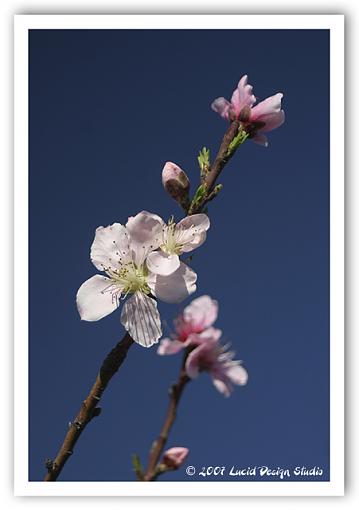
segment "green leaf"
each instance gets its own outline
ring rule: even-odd
[[[204,185],[200,185],[197,189],[195,195],[193,199],[193,202],[196,203],[201,200],[205,196],[206,192],[206,188]]]
[[[248,138],[249,134],[244,130],[240,129],[236,136],[233,139],[230,143],[228,147],[227,155],[229,156],[232,155],[235,150]]]
[[[132,457],[132,463],[134,470],[136,474],[139,479],[143,479],[144,473],[142,465],[139,457],[137,454],[133,454]]]
[[[210,150],[205,147],[204,147],[199,151],[198,161],[201,173],[201,177],[207,174],[209,170],[210,164]]]
[[[197,189],[195,194],[191,202],[191,204],[187,212],[191,215],[193,210],[197,208],[197,206],[201,204],[201,203],[205,198],[207,194],[207,189],[205,185],[201,184]]]
[[[210,201],[214,199],[222,189],[223,187],[223,185],[221,184],[217,184],[214,188],[212,192],[209,195],[207,199],[207,201]]]

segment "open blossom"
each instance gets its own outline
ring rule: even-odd
[[[206,238],[206,233],[210,226],[210,222],[208,216],[204,214],[195,214],[183,218],[178,224],[171,220],[168,225],[162,221],[162,240],[158,250],[150,253],[147,259],[147,265],[150,271],[156,274],[166,276],[177,270],[180,266],[180,262],[179,255],[189,252],[203,244]]]
[[[191,378],[196,378],[200,372],[205,371],[209,373],[216,388],[227,397],[233,390],[233,384],[242,385],[246,384],[248,377],[246,370],[241,366],[241,362],[233,359],[236,353],[229,351],[226,346],[220,343],[222,330],[212,327],[218,316],[218,302],[205,295],[193,300],[175,320],[175,334],[171,335],[173,339],[167,338],[162,339],[157,351],[159,355],[165,355],[174,354],[185,348],[189,350],[185,365],[186,374]]]
[[[263,145],[269,145],[265,133],[275,129],[284,123],[285,117],[284,111],[281,108],[282,93],[278,93],[266,99],[255,105],[256,99],[252,92],[253,88],[248,83],[248,78],[246,74],[240,80],[237,87],[233,93],[230,102],[222,97],[216,99],[211,106],[213,110],[221,115],[225,119],[230,120],[234,118],[241,121],[241,125],[249,134],[252,139],[256,142]]]
[[[142,346],[149,347],[158,341],[162,334],[160,317],[156,301],[149,294],[163,301],[171,303],[180,302],[195,291],[197,274],[181,261],[172,273],[166,275],[155,273],[148,267],[147,260],[149,255],[163,244],[164,222],[158,215],[143,211],[130,218],[125,226],[119,223],[104,227],[97,228],[94,240],[91,249],[91,260],[97,269],[107,275],[95,275],[83,283],[77,292],[77,306],[81,319],[88,321],[96,321],[106,316],[118,308],[121,300],[131,295],[124,303],[121,315],[121,322],[134,340]]]
[[[201,341],[198,346],[193,349],[189,354],[186,360],[185,369],[189,378],[196,378],[200,372],[204,371],[208,372],[212,379],[213,383],[219,392],[228,398],[233,390],[233,384],[240,385],[245,385],[248,379],[247,371],[241,366],[241,362],[233,359],[236,354],[232,351],[228,351],[226,346],[219,344],[218,330],[214,330],[215,335],[207,335],[205,341]]]
[[[187,457],[189,452],[188,448],[182,447],[173,447],[165,451],[163,456],[162,463],[166,466],[171,469],[178,469],[183,463]]]
[[[173,354],[186,347],[190,344],[192,339],[195,343],[199,343],[197,336],[191,337],[192,334],[198,334],[211,327],[217,318],[218,312],[218,303],[207,295],[194,299],[174,321],[175,329],[175,334],[172,335],[172,339],[168,338],[162,339],[157,352],[161,355]]]

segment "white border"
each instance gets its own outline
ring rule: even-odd
[[[15,443],[14,448],[14,491],[17,496],[248,496],[339,496],[344,494],[344,135],[343,131],[344,121],[344,16],[340,15],[16,15],[14,21],[14,52],[15,56],[14,75],[15,86],[14,133],[15,196],[14,207],[15,278],[14,283],[15,302],[14,349],[15,368],[14,373],[14,393],[15,397],[14,420]],[[49,483],[28,481],[28,288],[24,289],[24,282],[28,282],[28,267],[24,262],[24,247],[28,245],[28,29],[75,29],[248,29],[330,29],[330,77],[331,81],[330,118],[331,126],[341,126],[341,129],[331,129],[330,142],[330,254],[331,258],[330,273],[330,372],[331,380],[330,403],[331,436],[330,443],[331,482],[124,482],[63,482]]]

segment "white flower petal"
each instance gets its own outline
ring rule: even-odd
[[[123,307],[121,315],[121,322],[133,339],[137,343],[144,347],[150,347],[157,342],[162,335],[161,322],[156,301],[148,296],[141,292],[137,291],[126,301]]]
[[[207,235],[206,231],[202,231],[195,234],[196,235],[191,237],[193,238],[183,246],[182,250],[183,254],[191,251],[197,248],[203,244],[205,242]]]
[[[153,294],[161,300],[170,303],[179,303],[195,291],[196,287],[195,283],[197,279],[196,273],[181,261],[180,266],[173,274],[167,276],[157,275],[151,272],[148,277],[147,282]]]
[[[106,271],[108,268],[113,269],[118,269],[122,264],[126,264],[131,258],[130,245],[127,231],[125,227],[119,223],[115,223],[106,227],[98,227],[96,230],[95,237],[91,248],[91,252],[90,256],[92,261],[96,268],[102,271]]]
[[[162,219],[157,215],[146,211],[142,211],[135,216],[129,218],[126,227],[131,237],[131,246],[134,252],[134,259],[138,265],[142,264],[146,258],[148,253],[158,248],[163,243],[163,232],[165,225]]]
[[[120,295],[120,288],[114,286],[111,279],[100,275],[95,275],[82,284],[77,293],[76,300],[79,313],[82,320],[91,321],[96,321],[108,315],[118,308],[118,302]]]
[[[186,217],[179,222],[175,228],[175,235],[178,243],[182,245],[182,252],[188,252],[200,246],[205,241],[206,237],[206,232],[210,226],[210,221],[207,215],[203,214],[195,214]]]
[[[173,254],[169,255],[161,251],[150,252],[146,260],[148,269],[153,273],[166,276],[172,273],[178,269],[180,265],[180,261],[178,255]]]

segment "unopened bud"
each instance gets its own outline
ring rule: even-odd
[[[188,455],[189,451],[188,448],[182,447],[173,447],[164,452],[162,463],[167,467],[171,469],[177,469],[181,466]]]
[[[185,172],[178,166],[171,162],[167,162],[164,167],[162,173],[162,182],[165,189],[169,195],[173,198],[185,209],[189,204],[189,193],[190,183],[188,178]]]

